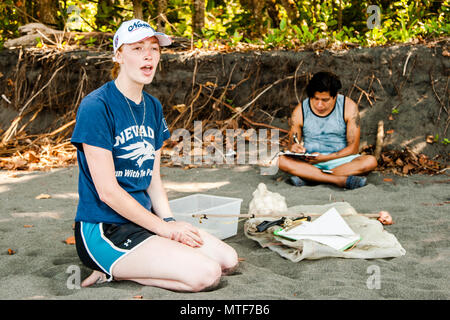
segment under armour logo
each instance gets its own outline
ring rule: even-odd
[[[128,241],[124,242],[124,246],[128,247],[129,245],[130,243],[131,245],[132,240],[128,239],[126,240]]]

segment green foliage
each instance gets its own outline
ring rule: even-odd
[[[18,27],[23,23],[19,15],[13,0],[5,0],[0,2],[0,48],[2,48],[4,43],[7,39],[14,38],[19,36]]]
[[[381,13],[380,26],[370,29],[367,23],[370,15],[367,11],[369,3],[364,1],[350,0],[328,0],[324,1],[312,0],[293,1],[289,8],[284,7],[287,1],[275,0],[262,0],[258,3],[263,3],[259,11],[254,8],[256,1],[242,0],[206,0],[205,25],[201,34],[193,34],[192,28],[193,0],[167,0],[167,7],[164,14],[168,21],[165,25],[165,32],[172,35],[194,39],[194,45],[199,48],[208,48],[224,43],[231,47],[239,46],[243,43],[257,45],[266,49],[295,49],[312,43],[320,39],[327,39],[327,42],[340,44],[351,43],[363,46],[373,46],[391,43],[426,40],[450,35],[450,0],[435,1],[429,0],[398,0],[394,1],[372,0],[372,4],[379,6]],[[57,0],[60,9],[55,14],[61,23],[58,27],[62,30],[114,32],[122,21],[133,17],[133,5],[131,0]],[[36,12],[37,2],[25,0],[1,0],[0,5],[0,48],[7,39],[18,37],[18,27],[40,19]],[[158,1],[143,1],[144,17],[155,27],[158,10]],[[87,40],[88,45],[95,42],[91,40]]]
[[[450,144],[450,140],[447,138],[443,138],[440,142],[445,145],[446,145]],[[433,139],[435,143],[438,143],[439,141],[439,134],[435,134],[434,139]]]

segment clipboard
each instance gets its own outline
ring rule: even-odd
[[[279,154],[280,156],[283,155],[291,157],[298,159],[302,159],[311,158],[317,157],[317,154],[305,153],[295,153],[290,151],[286,151],[284,152],[280,152]]]
[[[359,234],[354,233],[337,211],[335,208],[332,208],[311,223],[306,221],[299,225],[293,228],[279,229],[273,232],[276,235],[293,241],[302,240],[310,240],[324,244],[340,251],[344,251],[353,246],[362,239]]]

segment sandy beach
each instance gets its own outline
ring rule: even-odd
[[[388,210],[396,223],[384,228],[396,237],[406,251],[406,255],[399,258],[369,260],[332,258],[316,260],[306,260],[296,263],[289,261],[245,236],[243,230],[243,220],[239,224],[237,235],[225,241],[235,248],[242,260],[236,274],[223,278],[218,288],[211,292],[189,293],[179,293],[152,287],[145,287],[129,281],[107,283],[80,289],[70,287],[71,267],[80,268],[82,279],[91,272],[80,263],[74,244],[67,244],[63,241],[74,234],[72,228],[78,200],[77,189],[78,167],[74,166],[43,172],[14,172],[0,171],[0,299],[133,299],[198,300],[219,299],[223,300],[248,299],[450,299],[449,275],[450,247],[450,191],[448,174],[433,176],[420,175],[401,177],[373,172],[368,177],[368,186],[355,190],[344,190],[328,185],[324,185],[295,188],[285,183],[281,173],[270,176],[260,175],[259,167],[242,165],[232,167],[184,169],[164,167],[162,172],[169,199],[174,199],[195,193],[242,198],[241,213],[246,212],[253,192],[262,181],[268,189],[284,196],[289,207],[302,204],[325,204],[342,201],[349,202],[360,214]],[[367,284],[373,265],[380,270],[380,287],[370,289]],[[35,199],[45,193],[44,199]]]

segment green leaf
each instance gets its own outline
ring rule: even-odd
[[[286,31],[287,24],[286,20],[287,19],[283,18],[280,23],[280,30],[284,31],[285,29]]]

